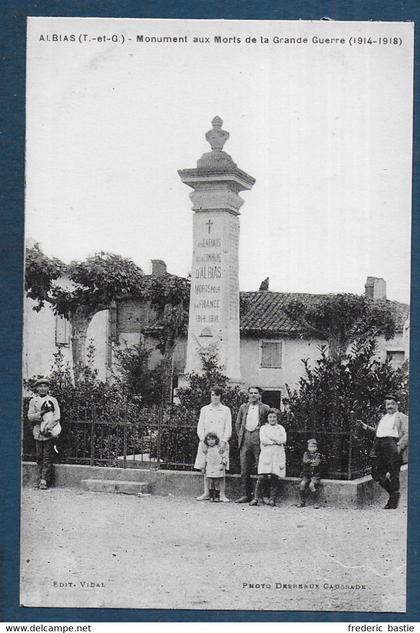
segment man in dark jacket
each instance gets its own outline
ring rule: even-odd
[[[267,422],[267,414],[270,407],[260,402],[261,392],[260,387],[250,386],[248,390],[248,402],[240,406],[235,426],[238,439],[238,445],[240,453],[241,477],[241,481],[242,493],[240,498],[236,500],[236,503],[245,503],[250,502],[253,496],[251,477],[251,473],[258,463],[260,451],[260,439],[259,435],[260,427]]]

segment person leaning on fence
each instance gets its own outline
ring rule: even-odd
[[[315,494],[320,482],[322,461],[323,463],[323,457],[319,451],[316,439],[308,439],[307,448],[302,459],[302,466],[301,479],[299,487],[300,501],[300,507],[305,507],[307,494]]]
[[[216,502],[220,502],[220,493],[221,487],[225,488],[224,483],[226,464],[227,466],[227,454],[226,449],[221,446],[218,436],[213,432],[208,432],[204,439],[204,446],[203,451],[205,455],[205,465],[202,470],[203,473],[207,479],[207,484],[209,491],[210,500]]]
[[[280,479],[285,477],[286,471],[285,445],[287,440],[287,435],[283,426],[278,423],[279,410],[270,407],[267,414],[267,423],[262,426],[260,430],[260,443],[261,447],[258,464],[258,477],[253,498],[249,505],[254,506],[258,505],[260,496],[264,497],[264,492],[269,493],[269,505],[275,506]]]
[[[375,428],[359,420],[357,421],[363,430],[370,432],[375,436],[373,447],[370,455],[372,460],[372,478],[390,495],[384,509],[397,509],[400,495],[400,481],[399,477],[401,464],[407,462],[408,440],[408,417],[398,410],[398,400],[396,395],[392,393],[385,396],[385,407],[386,413],[379,421]]]
[[[28,411],[28,419],[33,425],[33,434],[35,441],[36,448],[37,470],[38,475],[35,487],[44,490],[52,485],[53,471],[54,447],[56,439],[61,429],[60,422],[60,409],[57,400],[49,394],[49,381],[45,378],[39,378],[36,383],[37,395],[30,400]]]
[[[202,471],[206,463],[206,454],[207,448],[204,442],[206,435],[211,432],[215,434],[219,440],[220,449],[224,452],[226,459],[225,469],[229,470],[229,441],[232,431],[231,412],[229,408],[221,403],[222,391],[220,386],[215,385],[211,390],[211,403],[201,408],[197,431],[199,442],[194,468]],[[207,477],[205,474],[204,479],[204,492],[196,499],[201,501],[210,499],[210,495]],[[224,476],[220,482],[220,501],[225,502],[229,501],[225,493],[225,479]]]

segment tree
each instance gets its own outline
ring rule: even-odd
[[[172,398],[173,364],[174,353],[177,342],[181,336],[186,336],[188,328],[188,317],[190,290],[190,280],[166,273],[162,275],[148,277],[145,295],[150,301],[151,306],[155,314],[155,321],[149,325],[158,338],[158,348],[163,357],[162,364],[162,403],[169,404]]]
[[[230,379],[224,374],[223,369],[219,362],[217,348],[212,345],[200,352],[202,367],[202,372],[192,372],[187,376],[189,384],[188,387],[178,388],[177,395],[183,407],[199,412],[200,408],[210,402],[210,398],[211,388],[217,384],[223,389],[223,403],[230,408],[234,419],[238,411],[241,404],[246,401],[247,395],[240,386],[231,384]]]
[[[330,354],[333,358],[343,358],[349,346],[356,341],[365,341],[372,337],[384,335],[386,339],[392,338],[395,332],[395,314],[389,301],[375,301],[362,295],[346,294],[318,296],[318,300],[307,304],[300,299],[291,299],[284,308],[286,315],[299,324],[303,336],[327,340]]]
[[[145,405],[150,405],[160,401],[162,390],[162,367],[159,365],[152,370],[150,369],[149,364],[152,348],[146,347],[144,343],[140,342],[139,344],[129,347],[127,345],[118,347],[114,349],[115,364],[114,380],[121,390],[125,390],[131,399]]]
[[[70,321],[74,373],[76,380],[81,370],[86,364],[86,340],[88,327],[95,314],[110,307],[111,302],[124,295],[137,294],[141,291],[144,279],[143,272],[132,260],[110,253],[100,252],[82,261],[73,261],[67,265],[56,258],[50,258],[43,254],[37,243],[33,248],[27,249],[26,256],[25,287],[27,296],[36,301],[35,310],[41,309],[47,301],[52,307],[55,314],[61,315]]]
[[[346,429],[349,423],[351,411],[363,419],[375,420],[387,392],[397,392],[405,405],[408,385],[406,367],[394,369],[389,362],[382,362],[375,357],[376,343],[373,338],[365,342],[355,342],[349,352],[339,360],[327,354],[326,346],[321,348],[321,356],[311,368],[308,359],[302,360],[305,372],[299,381],[297,389],[292,389],[287,385],[287,396],[284,400],[298,427],[309,427],[334,431]]]

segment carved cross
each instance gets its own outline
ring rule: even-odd
[[[213,222],[209,219],[208,222],[204,223],[208,226],[208,232],[210,235],[211,230],[211,226],[215,223]]]

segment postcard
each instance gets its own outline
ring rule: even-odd
[[[27,28],[25,259],[20,603],[27,607],[75,607],[274,611],[353,611],[397,613],[406,612],[407,484],[413,76],[413,22],[263,21],[30,17]]]

